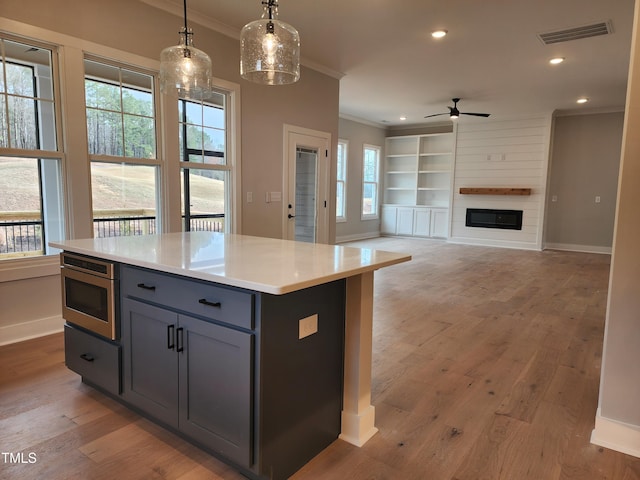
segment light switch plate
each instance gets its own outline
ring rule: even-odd
[[[318,316],[319,315],[315,314],[308,317],[299,320],[299,339],[307,337],[318,332]]]

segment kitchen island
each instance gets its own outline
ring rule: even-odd
[[[371,398],[371,362],[374,270],[410,260],[409,255],[365,249],[207,232],[193,232],[157,235],[74,240],[51,244],[65,251],[115,263],[117,273],[119,315],[116,339],[101,340],[69,321],[65,333],[68,366],[82,374],[84,380],[231,463],[252,478],[287,478],[337,437],[360,447],[376,432]],[[95,353],[83,351],[90,347],[99,352],[102,347],[117,353],[105,354],[118,373],[105,382],[100,371],[93,380],[86,370],[100,365]],[[154,343],[164,343],[160,350]]]

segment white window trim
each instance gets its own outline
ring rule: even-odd
[[[360,206],[361,220],[373,220],[379,218],[380,206],[380,177],[381,157],[382,147],[377,145],[367,144],[363,144],[362,153],[362,159],[361,164],[362,168],[361,175],[361,185]],[[376,186],[376,197],[375,214],[363,214],[364,204],[364,169],[365,151],[366,149],[377,150],[377,177],[375,182]]]
[[[348,163],[349,141],[344,139],[339,139],[338,142],[339,145],[343,145],[344,157],[344,176],[343,180],[339,180],[336,172],[336,193],[337,191],[337,186],[338,182],[342,182],[344,186],[343,187],[343,208],[344,216],[336,216],[336,223],[343,223],[347,222],[347,207],[348,203],[347,198],[348,174]],[[338,202],[337,195],[336,196],[336,203]],[[338,159],[336,157],[336,165]],[[336,151],[336,156],[338,155]]]

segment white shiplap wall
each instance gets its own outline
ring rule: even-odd
[[[540,250],[542,246],[542,236],[550,145],[551,116],[541,116],[504,120],[485,119],[467,123],[459,123],[457,131],[454,184],[452,197],[451,242]],[[469,227],[465,226],[466,208],[482,208],[523,210],[523,230],[509,230]],[[461,195],[458,190],[462,187],[497,187],[532,188],[531,196],[475,195]]]

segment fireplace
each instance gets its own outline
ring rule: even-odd
[[[523,210],[508,210],[486,209],[478,209],[468,208],[466,211],[466,219],[465,226],[470,227],[495,228],[503,229],[522,230],[522,222]]]

